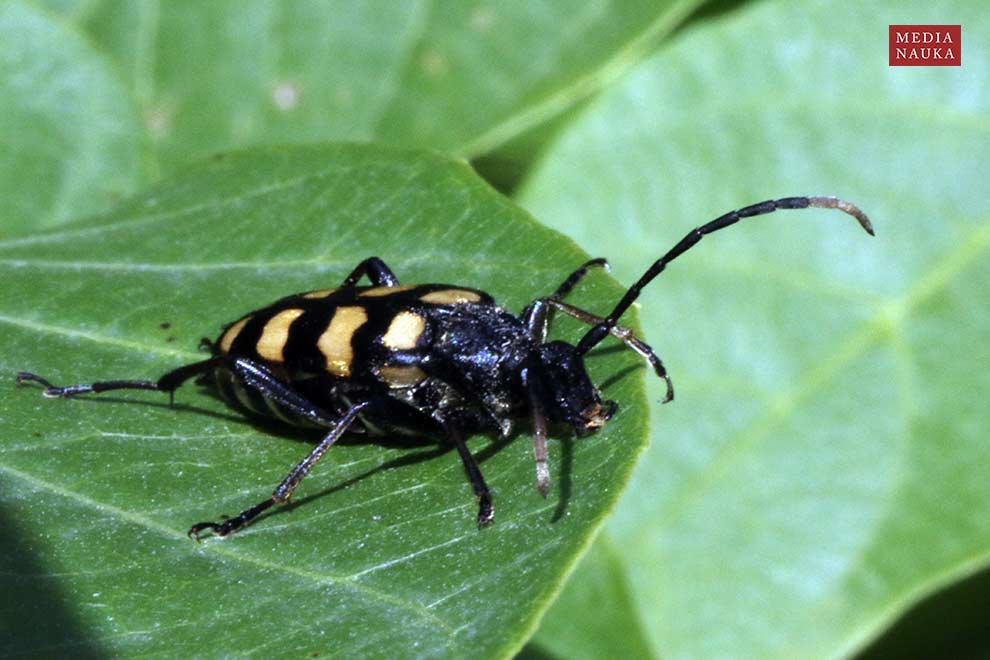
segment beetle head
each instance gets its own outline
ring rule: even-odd
[[[583,359],[574,346],[562,341],[552,341],[539,346],[532,353],[528,369],[531,391],[549,419],[553,421],[568,423],[573,427],[577,435],[584,436],[602,427],[615,413],[617,405],[614,401],[602,400],[599,392],[587,374]]]

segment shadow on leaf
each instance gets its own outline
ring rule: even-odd
[[[106,652],[94,638],[85,631],[78,617],[66,604],[74,601],[60,590],[57,575],[50,566],[45,566],[37,560],[33,544],[21,534],[21,530],[7,515],[4,509],[0,507],[0,529],[4,530],[0,538],[0,593],[4,594],[0,603],[3,613],[0,619],[0,657],[21,656],[51,657],[64,656],[86,659],[108,657]]]

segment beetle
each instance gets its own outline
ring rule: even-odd
[[[221,522],[200,522],[189,528],[188,535],[199,540],[205,533],[223,537],[247,525],[270,507],[287,502],[303,478],[345,431],[375,435],[444,435],[457,451],[478,502],[477,525],[482,528],[494,520],[492,497],[481,471],[465,442],[468,433],[493,432],[509,437],[515,418],[531,417],[538,492],[546,497],[550,483],[546,441],[550,422],[568,426],[580,437],[603,427],[617,411],[617,402],[604,400],[585,369],[584,356],[611,334],[645,359],[666,385],[665,403],[673,399],[673,384],[656,352],[618,322],[643,289],[673,261],[707,235],[746,218],[776,211],[814,207],[839,210],[853,216],[868,234],[875,234],[868,218],[857,206],[835,197],[788,197],[747,206],[723,215],[695,229],[649,267],[604,318],[563,301],[592,267],[608,267],[604,259],[589,260],[568,276],[552,294],[532,300],[518,317],[498,306],[492,296],[478,289],[444,284],[404,285],[378,256],[363,260],[336,288],[316,290],[285,297],[227,324],[215,341],[204,339],[210,358],[179,367],[154,380],[113,380],[59,387],[31,372],[18,373],[17,384],[32,381],[41,384],[47,397],[62,398],[121,389],[154,390],[173,394],[181,384],[195,377],[216,387],[221,398],[242,412],[280,419],[290,424],[330,429],[325,436],[286,476],[268,498]],[[551,316],[558,311],[591,326],[576,344],[546,339]],[[371,285],[357,284],[365,276]]]

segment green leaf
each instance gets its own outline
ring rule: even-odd
[[[74,217],[107,209],[124,196],[132,193],[141,179],[141,124],[126,88],[114,76],[109,64],[74,31],[29,5],[16,1],[0,3],[0,138],[4,147],[0,151],[0,237],[28,228],[48,227]]]
[[[205,3],[148,3],[137,0],[106,0],[91,3],[75,16],[121,64],[141,105],[163,170],[169,171],[197,156],[238,146],[337,139],[358,140],[376,139],[423,146],[474,156],[547,119],[592,93],[627,68],[698,5],[701,0],[677,0],[621,2],[466,3],[455,0],[404,2],[282,2],[230,0]]]
[[[0,654],[197,655],[472,656],[503,656],[520,647],[619,494],[646,439],[640,359],[624,350],[591,356],[591,374],[624,408],[603,432],[579,441],[552,442],[553,488],[546,501],[537,494],[528,424],[522,419],[514,443],[483,436],[470,441],[495,494],[497,521],[481,532],[475,526],[476,505],[456,453],[432,443],[349,443],[334,448],[297,490],[293,503],[229,538],[193,543],[185,536],[190,524],[235,512],[264,498],[320,435],[247,421],[192,384],[178,390],[174,409],[155,393],[125,392],[67,400],[45,400],[36,387],[14,388],[14,372],[27,369],[61,383],[113,378],[153,378],[178,365],[203,358],[195,349],[201,336],[217,336],[220,325],[287,293],[335,285],[364,257],[379,254],[405,282],[448,282],[487,289],[514,312],[539,293],[548,293],[587,256],[493,191],[462,162],[384,147],[348,145],[258,150],[217,158],[124,204],[111,214],[30,238],[0,242],[0,264],[5,294],[2,300],[0,506],[4,531],[0,559],[0,590],[25,597],[0,618]],[[622,290],[601,272],[591,274],[575,296],[576,303],[603,310]],[[573,341],[582,328],[565,320],[554,331]]]
[[[680,657],[825,657],[854,653],[924,595],[987,566],[990,555],[990,445],[987,441],[990,349],[990,198],[984,193],[985,159],[990,150],[989,54],[976,43],[990,28],[984,3],[956,1],[932,9],[929,3],[760,2],[694,26],[597,101],[564,132],[520,197],[533,214],[611,259],[618,279],[628,284],[691,228],[741,205],[793,194],[836,194],[859,203],[873,217],[878,236],[871,240],[840,212],[790,211],[745,221],[704,241],[665,272],[641,297],[644,326],[675,380],[678,399],[655,414],[651,446],[605,535],[608,547],[621,549],[617,562],[629,593],[588,604],[582,584],[603,581],[601,562],[580,568],[536,639],[542,650],[566,657],[604,657],[621,633],[607,628],[578,647],[560,634],[565,625],[587,632],[605,612],[638,625],[653,654]],[[887,66],[887,24],[948,22],[963,25],[962,67],[892,68]]]
[[[565,585],[566,598],[558,599],[551,608],[552,615],[542,620],[537,642],[526,646],[520,657],[534,656],[534,660],[543,657],[571,658],[588,656],[590,651],[600,651],[599,657],[626,658],[648,658],[651,653],[650,645],[638,620],[638,614],[624,567],[623,548],[616,546],[608,536],[602,535],[582,558],[577,572]],[[594,604],[594,616],[588,616],[589,604]],[[545,640],[546,648],[539,646]]]

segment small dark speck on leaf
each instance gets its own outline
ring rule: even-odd
[[[175,341],[175,337],[173,336],[168,336],[165,341],[170,343]]]
[[[171,322],[166,321],[161,323],[160,324],[160,328],[164,330],[171,328]]]

